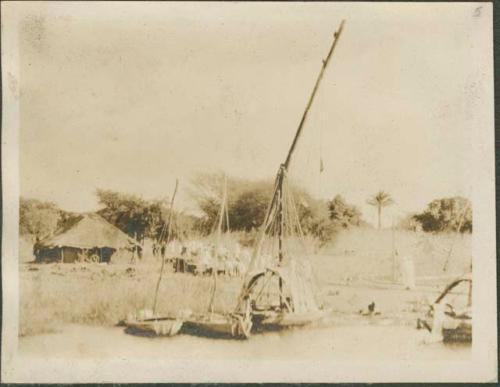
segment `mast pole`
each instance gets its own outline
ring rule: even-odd
[[[170,204],[170,208],[168,221],[168,225],[166,245],[168,245],[171,237],[172,225],[173,207],[176,194],[178,187],[178,179],[176,179],[175,187],[172,198]],[[158,292],[164,269],[165,263],[165,256],[162,256],[162,263],[158,280],[156,286],[153,307],[153,315],[156,315],[157,301]]]
[[[218,222],[217,235],[216,245],[214,255],[215,253],[215,260],[216,264],[213,268],[213,277],[214,279],[212,292],[209,305],[209,312],[213,314],[214,308],[215,298],[217,286],[218,254],[219,249],[221,240],[222,232],[222,228],[224,217],[224,213],[226,209],[227,195],[227,177],[224,173],[224,181],[223,192]],[[226,220],[228,221],[228,214]]]
[[[227,197],[227,178],[225,174],[224,173],[223,184],[223,194],[221,200],[221,204],[219,212],[219,216],[217,230],[217,241],[216,239],[217,248],[220,243],[220,241],[222,233],[223,222],[225,218],[226,203]]]
[[[283,184],[282,184],[284,176],[284,172],[285,171],[281,170],[280,182],[279,186],[278,197],[278,248],[278,265],[281,266],[284,257],[283,250],[283,223],[284,219],[283,214]],[[281,276],[279,276],[279,299],[281,309],[284,305],[283,294],[283,282]]]
[[[280,167],[278,174],[278,188],[276,192],[277,198],[278,244],[278,257],[279,265],[281,265],[284,257],[283,250],[283,233],[284,229],[283,224],[284,220],[283,207],[283,182],[286,177],[286,173],[290,164],[292,155],[295,149],[304,126],[308,113],[313,102],[326,68],[329,62],[344,26],[344,21],[343,19],[338,29],[334,34],[334,38],[331,46],[326,58],[322,60],[322,66],[312,91],[298,127],[285,161]],[[283,288],[282,278],[280,276],[279,281],[279,290],[280,306],[283,307],[284,303],[282,292]]]
[[[289,166],[293,152],[295,148],[299,138],[308,113],[314,99],[320,83],[326,68],[333,53],[339,38],[342,32],[345,21],[343,19],[338,29],[334,34],[334,39],[331,46],[327,56],[322,62],[323,64],[309,99],[300,122],[296,133],[287,156],[285,163],[283,165],[286,170]]]
[[[262,243],[273,209],[276,208],[276,213],[278,224],[278,237],[279,261],[280,265],[284,257],[283,250],[283,201],[283,182],[286,177],[286,173],[290,164],[292,156],[297,144],[307,117],[307,115],[311,107],[327,66],[333,53],[344,26],[345,20],[342,20],[339,27],[335,33],[333,41],[329,51],[326,57],[322,62],[322,66],[319,74],[314,86],[296,132],[292,143],[284,163],[280,165],[276,178],[275,190],[266,214],[263,227],[260,241],[258,243],[258,247]],[[283,284],[280,277],[279,285],[280,301],[281,306],[283,306],[282,291]],[[258,252],[259,247],[256,248]]]

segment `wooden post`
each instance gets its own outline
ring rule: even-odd
[[[61,255],[60,253],[61,257],[61,263],[64,263],[64,247],[61,247]]]

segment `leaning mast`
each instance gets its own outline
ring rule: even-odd
[[[322,66],[312,91],[298,127],[294,138],[287,155],[285,162],[280,167],[277,178],[277,189],[272,201],[274,202],[278,199],[278,221],[279,227],[278,231],[279,239],[279,249],[280,263],[283,257],[282,249],[283,219],[283,213],[282,209],[283,205],[282,201],[283,195],[282,196],[283,179],[289,167],[293,153],[295,149],[301,134],[309,111],[311,107],[324,74],[334,50],[342,32],[345,20],[343,20],[338,29],[334,34],[334,38],[331,46],[326,58],[322,60]],[[266,215],[269,217],[270,213]]]
[[[295,135],[284,163],[280,167],[276,181],[276,188],[269,211],[266,216],[266,224],[271,215],[273,205],[277,204],[278,238],[278,250],[279,264],[281,264],[284,258],[283,251],[283,233],[284,229],[283,204],[283,182],[291,161],[292,156],[301,134],[309,111],[311,107],[324,74],[342,32],[345,21],[343,20],[334,35],[334,38],[331,46],[326,58],[322,60],[322,66],[304,111]],[[280,297],[280,304],[282,304],[281,296],[282,290],[282,281],[281,277],[279,281]]]
[[[309,99],[303,114],[299,125],[285,162],[283,166],[285,170],[288,169],[291,159],[292,155],[297,143],[303,128],[306,118],[315,96],[324,73],[326,68],[333,53],[339,38],[342,32],[345,21],[343,19],[338,29],[334,34],[334,39],[331,46],[327,56],[322,62],[323,64]]]
[[[285,228],[285,220],[283,206],[283,192],[284,182],[291,160],[304,126],[309,111],[311,107],[326,69],[342,32],[345,21],[343,19],[339,27],[334,34],[332,43],[325,59],[322,60],[322,66],[315,83],[300,121],[291,145],[284,163],[281,164],[276,176],[274,190],[272,198],[267,209],[266,215],[261,230],[261,234],[258,242],[251,262],[247,272],[250,273],[259,256],[260,250],[268,230],[272,223],[271,220],[276,216],[277,225],[278,247],[278,266],[281,266],[284,258],[283,243],[283,239]],[[283,288],[283,283],[280,275],[279,282],[279,286],[280,308],[287,306],[282,294]],[[238,309],[245,297],[246,287],[251,284],[248,283],[243,286],[237,308]]]
[[[322,66],[312,91],[298,127],[284,163],[280,167],[277,177],[277,189],[273,197],[271,205],[266,216],[266,220],[270,217],[271,209],[277,200],[281,196],[280,192],[282,187],[283,176],[288,169],[291,161],[292,156],[301,134],[309,111],[311,107],[323,76],[338,41],[342,32],[345,21],[343,19],[338,29],[334,34],[334,39],[326,58],[322,60]]]

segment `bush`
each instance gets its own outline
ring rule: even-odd
[[[449,198],[437,199],[428,204],[427,208],[421,213],[413,216],[414,219],[421,224],[423,230],[427,232],[458,231],[462,233],[467,232],[472,232],[472,210],[469,200],[462,197],[453,197]]]

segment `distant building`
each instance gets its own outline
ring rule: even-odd
[[[56,262],[69,263],[90,261],[91,262],[110,262],[113,254],[118,250],[129,250],[132,257],[134,249],[141,248],[135,240],[107,221],[97,214],[85,214],[79,216],[70,224],[57,232],[54,236],[35,243],[33,251],[36,262]]]

